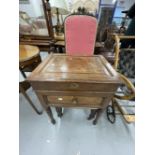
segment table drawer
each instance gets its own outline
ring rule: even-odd
[[[38,82],[40,83],[36,82],[33,82],[32,85],[35,90],[40,90],[57,91],[94,91],[111,92],[115,92],[118,86],[118,84],[107,83],[101,84],[103,83],[86,83],[70,82]]]
[[[47,96],[47,101],[49,105],[57,106],[68,107],[91,107],[98,108],[102,106],[104,98],[100,97],[89,97],[73,96]]]

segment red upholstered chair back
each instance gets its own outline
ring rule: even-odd
[[[67,17],[64,24],[65,24],[65,38],[66,48],[66,52],[68,55],[79,56],[89,56],[93,55],[94,51],[94,48],[96,40],[97,22],[96,18],[91,16],[85,15],[72,15]]]

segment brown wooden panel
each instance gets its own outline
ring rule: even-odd
[[[87,83],[71,82],[32,82],[32,85],[35,90],[47,90],[68,91],[94,91],[111,92],[115,92],[117,88],[118,84],[108,83],[100,84],[102,83]]]
[[[53,82],[67,81],[71,82],[72,81],[79,81],[95,83],[104,83],[108,82],[113,83],[120,83],[120,81],[119,77],[117,73],[105,59],[101,56],[92,56],[88,57],[84,56],[70,56],[62,54],[51,54],[48,59],[49,60],[44,61],[29,77],[28,80],[31,81],[51,81],[49,82],[55,81]]]
[[[46,90],[36,90],[36,93],[41,94],[43,96],[59,96],[57,95],[62,96],[82,96],[93,97],[91,96],[96,97],[112,97],[114,94],[114,92],[107,92],[91,91],[62,91]]]
[[[59,106],[68,107],[82,107],[80,106],[85,107],[102,107],[102,100],[104,100],[100,97],[88,97],[72,96],[47,96],[48,104],[51,105]]]
[[[100,97],[87,97],[73,96],[48,96],[47,99],[48,97],[48,101],[52,103],[52,102],[55,103],[72,103],[73,105],[80,104],[95,104],[93,103],[100,104],[102,100],[102,98]],[[77,103],[76,101],[77,99]]]
[[[33,88],[38,96],[39,96],[42,103],[48,113],[51,111],[46,109],[51,106],[59,107],[90,108],[99,108],[103,110],[107,107],[111,100],[118,86],[121,82],[119,76],[112,66],[107,62],[105,58],[99,55],[86,57],[87,56],[70,56],[62,54],[50,54],[32,73],[27,79],[31,83]]]
[[[33,58],[34,57],[38,56],[39,54],[39,48],[37,46],[23,45],[19,45],[19,61],[21,62],[29,60]]]

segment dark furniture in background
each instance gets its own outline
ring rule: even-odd
[[[38,46],[41,51],[51,51],[52,46],[53,48],[54,40],[54,36],[52,22],[51,13],[51,9],[50,5],[49,0],[41,0],[42,2],[42,7],[44,14],[42,17],[39,17],[35,19],[31,19],[27,13],[24,14],[24,12],[20,12],[20,33],[19,40],[20,44],[33,45]],[[39,6],[34,6],[40,8],[40,4]]]
[[[19,68],[21,72],[25,79],[26,77],[25,71],[26,72],[31,72],[40,64],[41,60],[40,53],[39,53],[40,51],[38,47],[37,46],[25,45],[19,45]]]

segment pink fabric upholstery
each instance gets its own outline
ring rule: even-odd
[[[83,15],[73,15],[68,17],[67,17],[65,21],[65,36],[66,48],[66,52],[68,55],[81,56],[89,56],[93,55],[96,38],[97,25],[97,21],[94,17]]]

